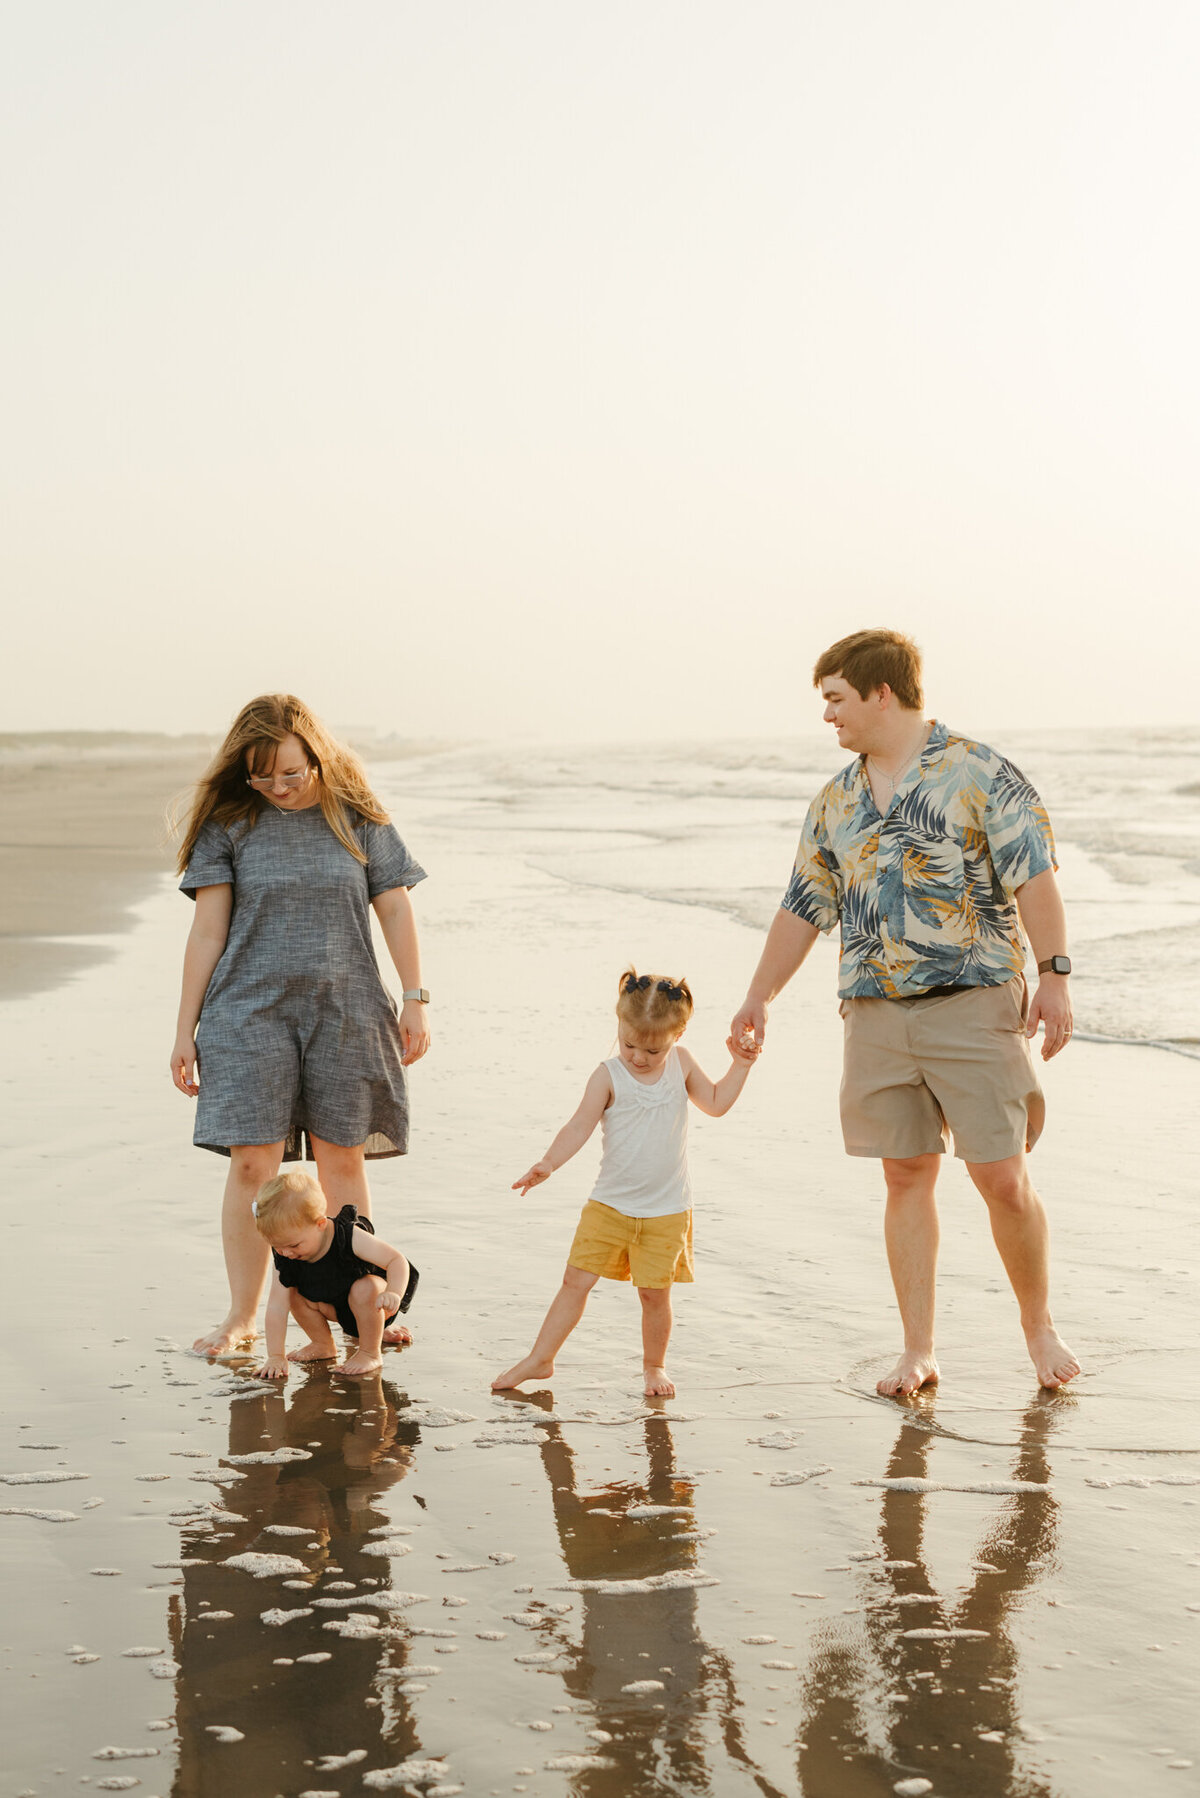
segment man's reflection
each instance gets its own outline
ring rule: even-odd
[[[569,1661],[562,1678],[568,1696],[593,1713],[593,1726],[610,1738],[595,1748],[613,1766],[577,1773],[574,1788],[580,1798],[631,1798],[660,1793],[720,1794],[722,1771],[752,1776],[757,1790],[770,1797],[777,1790],[755,1770],[744,1746],[732,1668],[726,1656],[706,1643],[700,1632],[694,1586],[616,1596],[597,1590],[581,1592],[582,1640],[576,1647],[560,1627],[549,1632]],[[549,1482],[560,1545],[571,1579],[622,1581],[697,1570],[692,1481],[678,1472],[669,1420],[660,1416],[643,1420],[645,1476],[583,1490],[576,1456],[556,1424],[543,1427],[540,1455]],[[664,1689],[637,1696],[622,1690],[629,1684],[660,1680]],[[514,1400],[548,1409],[548,1394]],[[644,1506],[670,1507],[659,1515],[636,1516]]]
[[[391,1586],[391,1561],[362,1553],[369,1531],[387,1521],[371,1498],[405,1478],[419,1434],[399,1413],[406,1400],[381,1378],[335,1384],[327,1370],[316,1370],[286,1394],[272,1391],[230,1403],[229,1456],[288,1447],[307,1449],[311,1458],[241,1469],[246,1477],[222,1487],[195,1486],[199,1505],[209,1498],[245,1522],[218,1522],[211,1533],[183,1531],[183,1556],[203,1563],[184,1567],[182,1595],[172,1601],[172,1651],[181,1667],[176,1684],[180,1755],[174,1798],[235,1798],[329,1786],[312,1764],[327,1754],[367,1749],[364,1766],[387,1765],[414,1751],[418,1736],[404,1700],[370,1703],[380,1662],[401,1663],[406,1653],[402,1640],[388,1633],[388,1614],[360,1606],[384,1632],[359,1641],[322,1627],[349,1611],[320,1607],[277,1628],[259,1623],[261,1611],[311,1606],[316,1596],[367,1597]],[[278,1578],[256,1579],[221,1564],[228,1556],[249,1551],[293,1556],[305,1563],[305,1589],[287,1589]],[[235,1746],[222,1744],[207,1730],[232,1725],[246,1738]],[[233,1612],[232,1620],[206,1623],[206,1613]],[[304,1663],[300,1656],[332,1655],[319,1663]]]
[[[1049,1492],[1018,1493],[990,1501],[999,1507],[983,1538],[970,1584],[948,1596],[936,1595],[926,1568],[925,1533],[946,1501],[891,1489],[883,1494],[879,1535],[882,1559],[868,1563],[871,1586],[864,1615],[866,1646],[846,1640],[823,1642],[803,1682],[798,1767],[805,1798],[857,1798],[888,1792],[903,1773],[954,1778],[954,1789],[978,1798],[1051,1798],[1052,1787],[1019,1757],[1018,1654],[1008,1630],[1055,1553],[1059,1507]],[[1071,1398],[1047,1391],[1025,1411],[1010,1478],[1042,1484],[1048,1480],[1047,1438]],[[935,1477],[934,1435],[905,1417],[887,1467],[890,1479]],[[919,1628],[960,1628],[987,1632],[980,1638],[909,1639],[904,1632]]]

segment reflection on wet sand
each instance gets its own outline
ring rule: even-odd
[[[641,1798],[642,1794],[760,1792],[770,1797],[778,1791],[756,1768],[744,1745],[732,1665],[724,1654],[704,1641],[699,1627],[697,1588],[685,1586],[618,1595],[596,1590],[582,1591],[582,1636],[577,1646],[547,1609],[544,1633],[568,1660],[561,1677],[568,1698],[591,1711],[593,1726],[609,1739],[597,1743],[597,1755],[608,1764],[576,1772],[572,1784],[578,1798]],[[645,1476],[582,1489],[576,1457],[557,1423],[544,1427],[540,1457],[549,1482],[558,1537],[569,1577],[574,1581],[626,1581],[696,1571],[694,1482],[678,1472],[670,1422],[661,1415],[643,1420]],[[549,1410],[549,1394],[519,1396],[514,1402]],[[635,1695],[624,1688],[645,1681],[661,1682],[661,1688]],[[656,1515],[636,1516],[641,1507],[663,1507]]]
[[[176,1708],[180,1744],[174,1798],[253,1798],[332,1785],[329,1773],[313,1767],[323,1756],[366,1750],[354,1760],[379,1765],[417,1751],[417,1733],[406,1701],[384,1669],[399,1670],[405,1661],[407,1632],[389,1624],[389,1613],[365,1602],[391,1588],[389,1559],[363,1554],[371,1530],[387,1522],[372,1500],[406,1476],[420,1432],[398,1414],[408,1401],[383,1379],[337,1382],[320,1369],[285,1394],[275,1391],[230,1403],[229,1456],[288,1448],[307,1450],[311,1458],[244,1468],[245,1477],[216,1489],[229,1520],[183,1530],[182,1590],[171,1602],[172,1651],[178,1663]],[[293,1556],[305,1565],[301,1589],[286,1589],[278,1578],[257,1579],[221,1564],[228,1556],[248,1552]],[[311,1613],[276,1627],[259,1622],[263,1610],[308,1607],[319,1597],[345,1598],[343,1584],[362,1596],[362,1640],[325,1627],[329,1622],[351,1620],[356,1609],[317,1604]],[[232,1726],[246,1738],[234,1750],[209,1731]],[[196,1485],[197,1509],[205,1505],[208,1487]],[[300,1658],[314,1653],[333,1658],[310,1664]]]
[[[860,1798],[887,1793],[904,1777],[953,1779],[953,1789],[976,1798],[1052,1798],[1054,1787],[1025,1763],[1018,1703],[1019,1658],[1009,1625],[1055,1560],[1059,1505],[1048,1491],[1020,1492],[990,1501],[998,1507],[980,1541],[970,1583],[948,1595],[937,1594],[927,1569],[926,1533],[945,1499],[889,1489],[883,1493],[879,1534],[880,1558],[865,1562],[864,1628],[822,1639],[802,1682],[796,1765],[805,1798]],[[1044,1393],[1025,1411],[1010,1478],[1043,1485],[1049,1478],[1047,1443],[1055,1425],[1074,1405],[1070,1395]],[[905,1417],[887,1467],[888,1479],[929,1479],[937,1437],[918,1418]],[[972,1630],[984,1635],[946,1639],[912,1638],[912,1629]]]

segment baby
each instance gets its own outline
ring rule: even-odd
[[[374,1236],[373,1225],[349,1204],[330,1218],[322,1189],[313,1177],[301,1171],[290,1171],[263,1184],[254,1207],[257,1230],[271,1245],[275,1270],[265,1317],[266,1360],[253,1372],[263,1379],[286,1379],[289,1362],[336,1360],[337,1352],[329,1322],[334,1319],[356,1346],[341,1368],[345,1374],[364,1375],[380,1369],[385,1327],[409,1307],[420,1276],[402,1253]],[[309,1339],[307,1345],[284,1355],[289,1315],[295,1318]],[[389,1341],[411,1341],[411,1335],[400,1327]]]

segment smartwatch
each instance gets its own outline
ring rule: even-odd
[[[403,1001],[417,1001],[426,1005],[430,1002],[430,993],[428,989],[421,987],[416,989],[407,989],[403,991],[402,996]]]
[[[1069,956],[1056,954],[1037,964],[1037,970],[1039,974],[1047,972],[1065,976],[1071,973],[1072,965]]]

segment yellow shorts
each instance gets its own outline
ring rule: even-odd
[[[641,1289],[662,1289],[679,1282],[694,1282],[692,1211],[645,1218],[632,1217],[590,1199],[585,1204],[568,1257],[571,1266],[609,1279],[631,1281]]]

